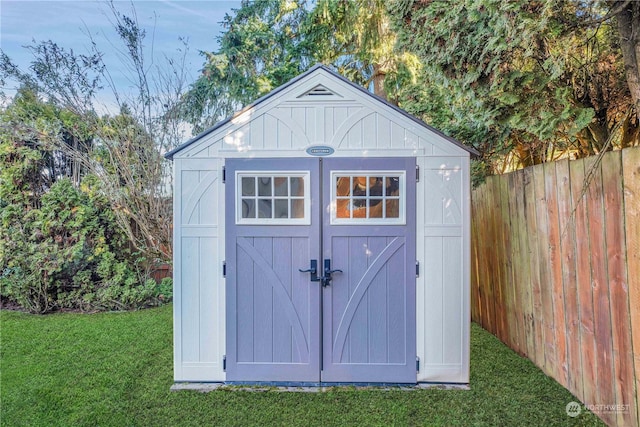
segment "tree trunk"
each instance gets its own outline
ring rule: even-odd
[[[640,113],[640,2],[636,1],[630,1],[620,12],[615,15],[616,17],[627,80],[633,102],[636,107],[636,111]],[[614,3],[613,8],[620,4],[624,3],[619,1]]]
[[[373,66],[373,74],[372,78],[374,91],[374,94],[388,101],[388,97],[384,85],[386,74],[382,69],[381,65],[375,64]]]
[[[640,145],[640,119],[638,114],[627,114],[623,121],[620,148],[623,149],[628,147]]]

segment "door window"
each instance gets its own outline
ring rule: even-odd
[[[332,183],[331,224],[338,224],[344,223],[369,225],[378,223],[383,224],[405,224],[405,173],[401,171],[397,172],[386,172],[382,174],[378,172],[341,172],[332,172]]]
[[[309,192],[309,176],[308,172],[285,173],[281,172],[243,172],[237,172],[236,182],[241,184],[237,186],[236,203],[236,224],[309,224],[309,215],[310,201],[308,196]]]

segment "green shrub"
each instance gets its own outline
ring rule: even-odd
[[[117,225],[114,214],[108,202],[95,191],[97,181],[90,177],[83,182],[81,189],[75,188],[67,178],[57,181],[41,198],[39,207],[24,205],[18,200],[4,200],[1,208],[0,249],[0,260],[4,268],[0,275],[0,296],[14,302],[31,312],[42,313],[58,309],[72,309],[85,311],[133,309],[158,304],[170,299],[166,281],[158,285],[148,277],[141,261],[128,248],[127,240]]]

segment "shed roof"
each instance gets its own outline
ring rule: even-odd
[[[237,116],[255,107],[292,85],[311,76],[321,70],[325,71],[331,76],[342,81],[357,90],[376,100],[386,107],[394,110],[432,132],[437,134],[448,141],[475,156],[480,156],[479,152],[473,148],[469,147],[453,138],[448,136],[398,107],[390,103],[384,99],[370,92],[364,88],[356,84],[322,64],[317,64],[313,67],[270,92],[231,116],[199,134],[172,150],[165,154],[165,158],[172,160],[175,154],[183,150],[232,121]]]

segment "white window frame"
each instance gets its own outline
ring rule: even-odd
[[[237,225],[311,225],[311,220],[310,210],[311,206],[310,182],[311,176],[310,171],[301,171],[277,170],[267,171],[243,170],[241,171],[236,171],[235,178],[236,187],[235,204],[235,210],[236,214],[235,221]],[[272,178],[272,182],[274,177],[303,178],[303,184],[304,194],[303,198],[297,197],[292,197],[290,194],[286,196],[275,196],[272,191],[271,196],[260,196],[257,194],[252,196],[256,203],[256,209],[258,209],[257,200],[270,198],[272,200],[285,198],[290,201],[293,200],[304,200],[304,216],[301,218],[242,218],[242,200],[251,197],[242,196],[242,186],[241,181],[243,177],[261,178],[262,177]],[[291,209],[291,202],[289,206]]]
[[[331,172],[330,183],[331,188],[330,195],[331,199],[330,206],[330,225],[406,225],[406,171],[402,170],[336,170]],[[399,207],[399,213],[398,218],[337,218],[337,206],[336,181],[338,177],[346,177],[344,176],[387,177],[395,176],[399,177],[398,193]],[[372,198],[367,195],[366,199]],[[383,203],[388,198],[384,198]],[[375,195],[374,198],[379,198]]]

